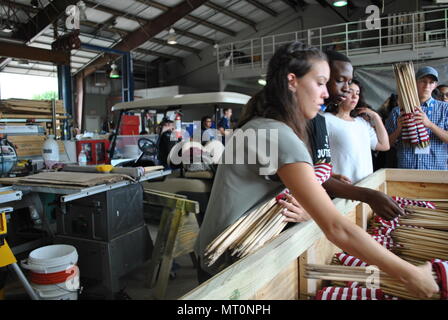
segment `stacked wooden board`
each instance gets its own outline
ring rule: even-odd
[[[1,100],[0,103],[0,119],[45,119],[52,118],[52,100],[31,100],[11,99],[6,100]],[[65,112],[62,100],[56,100],[56,119],[64,119],[67,117],[63,115]]]
[[[42,155],[42,150],[43,144],[45,140],[45,136],[39,135],[33,135],[15,136],[9,135],[8,139],[11,143],[15,145],[18,157],[29,157],[38,156]],[[65,150],[63,141],[57,140],[59,148],[59,153],[65,153]]]

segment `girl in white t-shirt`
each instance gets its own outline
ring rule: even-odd
[[[330,107],[324,115],[326,119],[326,124],[330,142],[333,172],[337,174],[341,174],[349,178],[352,183],[356,183],[364,178],[373,172],[373,167],[371,150],[386,151],[390,148],[387,132],[378,113],[365,106],[362,97],[362,88],[359,81],[353,80],[346,99],[337,106]]]

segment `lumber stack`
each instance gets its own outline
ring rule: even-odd
[[[45,141],[45,136],[39,135],[31,135],[17,136],[9,135],[8,139],[16,148],[16,150],[18,157],[25,157],[42,156],[42,148]],[[58,144],[59,148],[59,153],[65,153],[64,143],[60,140],[56,140]]]
[[[429,144],[429,135],[424,125],[420,122],[416,122],[414,115],[415,113],[419,112],[416,108],[420,106],[417,89],[413,64],[411,63],[399,63],[394,65],[394,70],[398,93],[399,102],[401,114],[404,114],[404,123],[401,135],[403,143],[409,144],[421,148],[426,148]]]
[[[52,100],[33,100],[11,99],[6,100],[1,100],[0,103],[1,110],[0,115],[0,119],[45,119],[52,118]],[[64,115],[65,112],[62,100],[56,100],[56,115],[57,119],[63,119],[67,118]]]

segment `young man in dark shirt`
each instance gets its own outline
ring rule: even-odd
[[[368,204],[377,215],[387,220],[393,219],[403,213],[403,209],[398,206],[392,198],[381,192],[367,188],[358,187],[347,183],[337,178],[333,175],[322,184],[322,185],[330,196],[336,198],[341,198],[360,201]],[[353,77],[353,67],[349,59],[344,55],[335,51],[328,51],[327,54],[329,59],[330,69],[330,79],[327,84],[329,97],[325,102],[325,106],[332,104],[338,104],[345,100],[349,90],[349,86]],[[315,166],[315,170],[322,169],[322,164],[331,163],[331,159],[329,143],[324,116],[317,115],[310,123],[309,130],[309,134],[312,146],[312,155]]]

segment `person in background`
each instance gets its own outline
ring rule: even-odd
[[[212,127],[212,118],[209,116],[203,116],[201,120],[201,143],[204,145],[208,142],[213,140],[217,138],[216,137],[215,131]]]
[[[433,98],[444,102],[448,102],[448,85],[444,84],[442,84],[438,86],[437,87],[433,92],[432,97],[433,95]]]
[[[329,136],[331,151],[333,171],[348,177],[352,183],[356,183],[373,173],[373,167],[371,150],[385,151],[389,150],[388,134],[378,113],[367,107],[362,95],[363,89],[359,81],[353,79],[350,85],[348,94],[346,99],[339,104],[327,108],[325,113],[326,125]],[[368,119],[362,117],[367,115]]]
[[[378,152],[376,156],[377,157],[373,157],[374,171],[384,168],[397,168],[397,162],[396,149],[394,145],[390,145],[389,151],[383,152]],[[384,125],[386,120],[392,111],[398,104],[398,94],[392,93],[379,108],[378,111],[383,121]]]
[[[204,260],[205,248],[228,227],[256,207],[275,196],[286,187],[314,220],[328,239],[341,249],[371,265],[376,265],[380,269],[403,283],[407,290],[420,297],[430,297],[439,290],[433,277],[430,263],[420,266],[415,266],[403,260],[376,242],[370,235],[340,213],[316,178],[309,149],[306,126],[308,121],[316,116],[328,94],[326,84],[330,76],[330,69],[325,55],[316,48],[309,48],[298,41],[279,46],[268,64],[267,85],[249,101],[240,120],[239,127],[240,134],[249,130],[258,134],[258,139],[262,139],[263,143],[274,144],[277,148],[274,166],[258,160],[255,164],[243,163],[237,165],[233,158],[232,164],[219,164],[216,179],[220,183],[214,183],[204,219],[200,229],[195,250],[199,257],[198,277],[201,282],[224,269],[236,259],[226,252],[213,265],[208,266]],[[243,153],[245,160],[251,149],[256,153],[255,159],[264,158],[262,148],[254,148],[246,143],[237,149]],[[228,143],[234,143],[237,139],[236,132]],[[224,150],[223,159],[227,150],[233,154],[233,148]]]
[[[223,143],[224,145],[225,143],[226,136],[229,136],[232,132],[228,129],[231,129],[231,123],[232,109],[230,108],[226,108],[222,111],[224,112],[224,116],[220,119],[218,123],[217,128],[222,137]]]
[[[386,122],[386,128],[389,134],[390,145],[396,145],[397,151],[398,168],[429,170],[448,170],[448,103],[436,100],[432,96],[432,92],[436,88],[438,79],[438,71],[429,66],[421,67],[416,73],[417,91],[421,105],[417,108],[418,112],[415,116],[416,121],[423,123],[429,133],[430,145],[426,148],[419,148],[409,145],[403,143],[401,136],[405,117],[400,111],[400,107],[395,107]]]
[[[158,158],[161,163],[164,167],[169,167],[168,160],[168,156],[171,150],[178,141],[172,140],[172,135],[174,128],[174,122],[168,118],[164,118],[161,123],[160,128],[160,132],[159,137],[157,142],[158,152]]]

